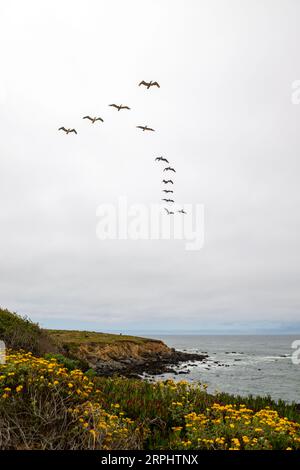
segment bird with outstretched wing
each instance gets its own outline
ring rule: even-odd
[[[169,166],[169,167],[164,168],[163,172],[164,171],[171,171],[175,172],[177,171],[173,168]]]
[[[148,89],[153,86],[155,86],[159,88],[160,88],[160,86],[158,82],[156,81],[152,82],[154,81],[147,82],[143,80],[139,83],[139,86],[143,85],[144,86]]]
[[[66,128],[63,126],[58,129],[59,131],[62,130],[68,135],[69,133],[73,133],[77,134],[77,132],[74,128],[70,129],[72,128]]]
[[[93,123],[95,123],[97,121],[105,122],[104,121],[101,117],[95,117],[93,118],[88,115],[86,116],[84,116],[83,119],[87,119],[91,121]]]
[[[154,131],[152,132],[156,131],[154,129],[147,126],[135,126],[138,128],[143,130],[144,131]]]
[[[171,180],[163,180],[161,181],[165,184],[169,183],[173,184],[175,183]]]
[[[162,161],[168,163],[170,162],[165,158],[163,157],[158,157],[154,159],[156,160],[154,161]]]
[[[108,105],[111,107],[117,108],[116,109],[119,111],[123,109],[125,109],[130,110],[131,108],[127,106],[120,104],[122,105],[113,104]]]

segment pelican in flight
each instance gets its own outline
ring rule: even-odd
[[[87,119],[91,121],[93,124],[97,121],[105,122],[104,121],[101,117],[94,117],[86,116],[84,117],[83,118],[83,119]]]
[[[156,87],[160,88],[160,86],[158,82],[156,81],[145,82],[147,81],[144,81],[144,80],[139,83],[139,86],[143,85],[144,86],[148,88],[146,89],[148,89],[153,86],[158,86]]]
[[[163,201],[173,203],[174,203],[174,200],[170,199],[168,199],[165,198],[161,200]]]
[[[169,167],[164,168],[163,172],[164,171],[171,171],[175,172],[177,171],[173,168],[169,166]]]
[[[74,129],[68,128],[68,129],[64,127],[61,127],[57,130],[61,131],[59,130],[63,130],[66,134],[73,133],[77,134],[77,131]]]
[[[164,208],[166,211],[168,215],[174,214],[174,212],[172,211],[170,211],[166,208]]]
[[[143,130],[144,131],[155,131],[154,129],[149,127],[147,125],[145,126],[135,126],[138,128]]]
[[[172,193],[175,191],[171,190],[163,190],[164,193]]]
[[[170,162],[165,158],[163,157],[158,157],[154,159],[156,160],[154,161],[162,161],[168,163]]]
[[[162,182],[166,184],[169,183],[174,184],[172,180],[163,180]]]
[[[123,109],[125,109],[130,110],[131,108],[127,106],[121,104],[119,105],[115,104],[111,104],[108,106],[116,108],[119,111]]]
[[[176,211],[179,213],[186,214],[187,214],[182,208],[181,210]]]

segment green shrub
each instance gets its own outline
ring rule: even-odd
[[[53,340],[39,327],[39,325],[31,321],[28,317],[19,315],[15,313],[10,312],[6,309],[0,309],[0,340],[4,341],[7,348],[17,349],[21,349],[26,351],[30,351],[38,355],[42,354],[50,350],[54,351],[58,348],[54,344]]]
[[[56,359],[56,361],[64,366],[69,371],[77,369],[81,369],[82,367],[81,361],[74,359],[69,358],[59,353],[56,354],[48,353],[43,356],[48,360],[55,359]]]

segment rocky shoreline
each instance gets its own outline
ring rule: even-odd
[[[186,374],[188,371],[177,372],[175,367],[183,363],[193,363],[201,361],[205,361],[208,356],[203,354],[189,353],[175,350],[174,348],[170,348],[169,354],[159,353],[146,354],[145,357],[135,357],[121,358],[108,361],[99,361],[96,365],[95,370],[99,376],[104,376],[121,375],[127,377],[134,377],[153,376],[166,373],[179,374]]]
[[[185,351],[179,351],[167,346],[162,340],[119,334],[120,335],[95,332],[82,331],[50,330],[51,335],[60,352],[67,357],[81,361],[85,368],[90,368],[94,370],[98,376],[108,376],[119,375],[129,377],[143,377],[159,375],[164,373],[181,374],[189,373],[187,369],[178,371],[176,367],[183,363],[187,363],[191,368],[196,362],[205,361],[209,356],[205,353],[192,353]]]

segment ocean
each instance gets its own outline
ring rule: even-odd
[[[220,335],[151,335],[152,338],[162,339],[168,346],[187,352],[207,353],[209,357],[206,362],[200,362],[193,366],[189,364],[183,364],[175,369],[179,372],[189,372],[183,375],[167,374],[160,375],[158,379],[170,378],[189,381],[206,383],[210,392],[219,391],[242,395],[269,395],[275,400],[283,399],[287,402],[295,402],[300,403],[300,365],[293,364],[291,356],[295,350],[291,347],[294,340],[299,340],[300,336],[281,335],[271,336],[250,336],[242,335],[238,336]]]

